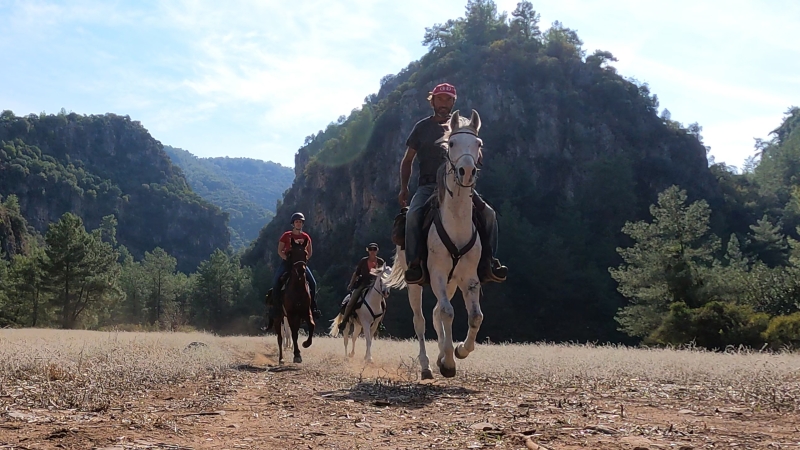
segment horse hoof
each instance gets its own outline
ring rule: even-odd
[[[284,360],[283,359],[279,359],[278,363],[279,365],[283,365],[284,364]]]
[[[434,379],[434,377],[431,370],[430,369],[426,369],[421,371],[421,379],[423,380],[427,380]]]
[[[459,351],[463,349],[463,343],[462,345],[458,345],[455,349],[454,353],[455,357],[459,359],[463,359],[467,358],[468,354],[468,353],[461,355]]]
[[[451,368],[446,368],[444,365],[440,366],[440,374],[446,378],[450,378],[455,377],[456,373],[456,369],[455,367]]]
[[[302,357],[298,355],[293,358],[293,362],[296,363],[302,363]]]
[[[312,344],[312,340],[310,339],[308,340],[303,342],[302,344],[303,348],[307,348],[311,346]]]

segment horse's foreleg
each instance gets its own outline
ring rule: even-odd
[[[359,317],[362,328],[364,331],[366,349],[365,358],[365,363],[371,363],[373,362],[371,354],[372,336],[372,322],[375,320],[370,316],[366,316],[365,313],[363,318],[359,311]]]
[[[292,335],[292,339],[294,351],[294,355],[293,362],[296,363],[301,363],[302,361],[300,350],[298,343],[298,335],[300,324],[298,319],[294,319],[290,324]]]
[[[425,320],[422,309],[422,287],[418,285],[407,285],[410,305],[414,314],[413,321],[416,335],[419,342],[419,355],[418,357],[421,368],[421,379],[432,379],[433,377],[429,364],[429,360],[426,352],[425,343]]]
[[[278,363],[283,365],[283,338],[282,334],[283,328],[279,323],[280,319],[276,319],[273,325],[276,332],[278,345],[279,356]],[[288,340],[288,335],[287,338]]]
[[[448,291],[453,289],[448,289],[447,283],[443,277],[433,277],[431,280],[431,286],[433,291],[437,298],[437,304],[433,310],[434,327],[437,331],[439,348],[439,354],[437,357],[437,364],[442,375],[446,377],[455,377],[456,369],[454,355],[454,349],[452,335],[452,324],[454,316],[454,309],[448,297]]]
[[[466,358],[475,348],[475,341],[483,319],[483,314],[480,307],[480,299],[481,287],[478,278],[465,280],[460,287],[465,303],[468,315],[468,321],[469,329],[466,338],[463,343],[458,345],[455,350],[455,356],[460,359]]]
[[[309,311],[308,317],[306,319],[308,326],[308,336],[306,340],[302,344],[303,348],[307,348],[311,346],[313,338],[315,328],[315,324],[312,313]]]

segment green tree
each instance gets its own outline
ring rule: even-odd
[[[4,327],[9,325],[13,322],[10,321],[6,311],[8,303],[8,292],[9,288],[8,283],[9,278],[8,275],[8,262],[5,257],[1,248],[0,250],[0,326]]]
[[[683,302],[691,308],[699,307],[708,300],[703,289],[703,271],[713,263],[713,253],[719,248],[719,239],[709,233],[709,219],[711,212],[707,202],[699,200],[686,207],[687,196],[685,191],[674,185],[658,195],[658,203],[649,208],[654,221],[627,222],[622,231],[635,242],[633,247],[616,249],[624,261],[618,268],[609,268],[611,275],[619,283],[618,290],[632,303],[619,310],[616,319],[624,332],[632,336],[645,337],[660,326],[672,303]]]
[[[508,27],[506,13],[498,14],[497,5],[491,0],[468,0],[464,22],[464,32],[467,42],[477,45],[484,45],[503,38],[507,35]]]
[[[241,267],[237,258],[231,256],[220,250],[216,250],[207,261],[202,262],[199,267],[193,297],[193,307],[196,323],[216,331],[222,330],[232,317],[232,313],[237,305],[252,292],[250,284],[250,270]]]
[[[120,287],[124,294],[124,299],[116,307],[116,311],[117,323],[122,323],[143,324],[147,322],[148,315],[147,306],[147,300],[150,294],[150,285],[140,262],[135,261],[128,251],[123,249],[120,277]]]
[[[766,214],[760,219],[758,220],[756,225],[750,225],[753,235],[750,244],[750,250],[762,261],[770,267],[783,266],[787,265],[789,261],[789,246],[786,238],[782,232],[780,224],[774,226]]]
[[[58,222],[50,226],[45,238],[48,245],[43,269],[48,278],[48,284],[54,295],[53,301],[60,310],[60,322],[62,327],[66,329],[74,328],[79,318],[87,309],[104,307],[104,301],[118,291],[117,279],[119,274],[117,259],[118,254],[108,243],[102,242],[99,232],[91,234],[87,233],[80,218],[70,213],[65,213]]]
[[[43,304],[42,300],[46,293],[45,273],[43,268],[45,255],[44,250],[32,240],[28,246],[28,253],[15,255],[11,262],[9,274],[9,291],[19,306],[18,323],[22,325],[35,327],[47,322],[47,312]]]
[[[171,303],[175,302],[176,286],[175,278],[177,262],[175,258],[171,256],[162,249],[158,247],[151,252],[145,252],[145,256],[142,262],[142,269],[149,285],[149,302],[150,322],[156,324],[160,323],[164,309],[172,309]]]
[[[527,40],[541,38],[541,32],[538,25],[540,20],[540,15],[533,8],[533,4],[526,0],[523,0],[517,4],[516,8],[511,14],[513,18],[511,21],[511,30],[512,35],[518,35]]]

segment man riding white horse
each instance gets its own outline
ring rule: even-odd
[[[425,269],[420,257],[424,207],[437,185],[437,170],[446,161],[447,143],[443,138],[449,130],[451,114],[457,96],[455,87],[447,83],[436,85],[427,97],[433,109],[433,115],[419,121],[412,130],[406,142],[407,149],[401,164],[401,188],[398,197],[401,206],[405,207],[407,203],[408,187],[413,161],[415,157],[420,161],[419,184],[406,213],[405,244],[406,261],[409,265],[405,273],[405,282],[411,284],[421,284],[425,282]],[[481,242],[487,249],[481,259],[478,272],[481,282],[504,282],[507,275],[507,267],[503,266],[495,256],[498,243],[498,231],[495,211],[481,199],[477,192],[473,192],[473,202],[478,213]],[[482,162],[479,156],[478,165]]]

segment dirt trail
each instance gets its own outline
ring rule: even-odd
[[[502,378],[461,375],[449,380],[438,377],[432,382],[421,383],[410,380],[402,367],[376,365],[364,368],[359,359],[346,361],[340,356],[299,364],[275,365],[276,354],[252,353],[227,377],[164,387],[97,413],[58,409],[19,409],[6,404],[0,414],[0,448],[31,449],[396,449],[542,448],[547,449],[692,449],[713,448],[800,449],[800,413],[780,412],[697,398],[689,404],[666,396],[656,404],[635,392],[582,392],[572,389],[548,391],[534,384],[520,385]]]

